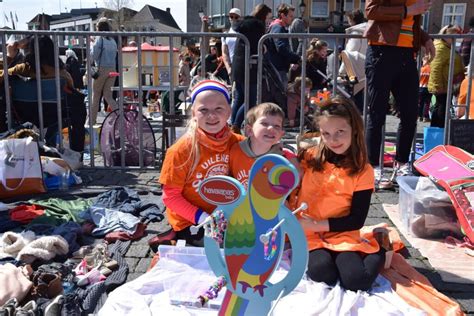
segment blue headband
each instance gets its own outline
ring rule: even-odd
[[[211,80],[204,80],[196,85],[193,89],[191,93],[191,101],[193,104],[198,94],[204,91],[208,91],[210,90],[217,91],[223,94],[225,97],[229,105],[231,101],[229,92],[225,85],[224,85],[219,82]]]

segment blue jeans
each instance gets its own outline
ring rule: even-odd
[[[234,98],[232,104],[231,123],[232,125],[241,127],[244,120],[245,109],[244,102],[244,84],[236,81],[235,82]],[[249,91],[249,109],[256,105],[256,98],[257,88],[256,84],[250,84]]]
[[[382,128],[385,123],[390,92],[392,92],[396,103],[400,110],[400,122],[397,132],[396,155],[395,159],[399,162],[404,163],[408,162],[412,144],[415,133],[418,113],[418,100],[419,78],[413,49],[390,46],[373,46],[369,45],[366,56],[367,99],[368,109],[368,119],[366,129],[366,139],[369,161],[373,166],[378,166],[382,139]]]

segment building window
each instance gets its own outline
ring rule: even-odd
[[[329,7],[328,0],[312,0],[311,7],[311,16],[314,17],[320,17],[325,18],[329,16]]]
[[[361,1],[360,3],[360,7],[359,7],[362,12],[364,12],[364,16],[365,14],[365,1]]]
[[[346,12],[350,12],[354,10],[354,1],[352,0],[345,0],[344,3],[344,11]]]
[[[466,3],[450,3],[448,4],[444,4],[443,13],[442,26],[451,25],[458,25],[462,27],[464,27],[465,14],[466,10]]]

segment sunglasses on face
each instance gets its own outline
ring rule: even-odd
[[[229,17],[230,19],[234,19],[235,20],[239,18],[239,16],[234,15],[230,15]]]

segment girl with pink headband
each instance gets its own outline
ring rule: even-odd
[[[219,81],[213,80],[203,80],[194,85],[191,92],[192,107],[191,108],[192,114],[187,131],[178,141],[167,150],[159,181],[163,187],[163,201],[166,207],[166,214],[169,222],[176,234],[176,239],[185,239],[189,244],[200,245],[204,233],[202,228],[197,235],[192,235],[188,229],[192,225],[202,223],[214,209],[214,206],[203,200],[198,193],[199,184],[206,178],[216,175],[229,175],[229,153],[232,145],[242,140],[243,136],[232,133],[227,123],[231,113],[230,102],[230,95],[226,85]]]

